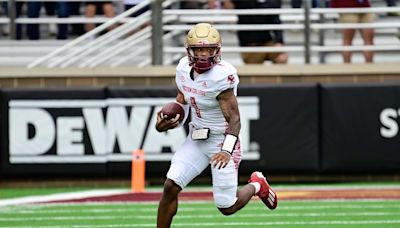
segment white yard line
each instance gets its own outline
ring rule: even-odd
[[[302,221],[276,222],[232,222],[210,223],[201,222],[203,223],[174,223],[173,227],[219,227],[223,226],[230,227],[249,227],[271,225],[293,225],[291,226],[298,225],[360,225],[375,224],[379,225],[388,224],[400,224],[400,220],[374,220],[352,221],[347,221],[332,220],[328,221],[308,221],[310,222]],[[153,223],[148,223],[144,224],[129,224],[95,225],[78,225],[44,226],[37,226],[40,228],[86,228],[101,227],[105,228],[126,227],[153,227],[156,225]],[[19,228],[31,228],[31,226],[19,226]],[[11,226],[7,227],[2,228],[11,228]]]
[[[282,206],[278,208],[281,210],[300,211],[333,208],[341,208],[362,209],[362,211],[350,212],[321,213],[317,212],[295,213],[284,214],[268,213],[237,214],[235,217],[243,218],[241,222],[228,222],[188,223],[186,219],[197,218],[204,218],[205,221],[210,218],[221,217],[219,214],[215,215],[215,208],[190,208],[180,207],[179,212],[188,211],[207,211],[211,213],[206,215],[198,214],[188,215],[182,214],[178,214],[173,225],[175,227],[262,227],[270,225],[281,226],[287,226],[306,225],[316,227],[324,225],[378,225],[393,225],[398,226],[400,219],[379,219],[380,216],[390,216],[400,218],[400,212],[372,211],[365,212],[366,209],[375,209],[400,208],[400,204],[383,205],[379,204],[366,203],[362,205],[322,205]],[[83,220],[106,220],[121,221],[110,225],[105,224],[99,225],[85,225],[81,224],[73,225],[41,225],[34,227],[43,228],[95,228],[102,227],[106,228],[129,227],[154,227],[156,208],[136,208],[132,210],[129,208],[112,208],[108,209],[90,208],[84,210],[92,215],[88,216],[86,215],[78,216],[68,216],[67,213],[76,213],[76,209],[69,207],[72,205],[65,205],[65,209],[53,208],[53,204],[49,205],[26,205],[22,207],[7,207],[0,209],[0,214],[3,215],[0,221],[5,223],[16,221],[57,221],[68,220],[72,221]],[[338,218],[325,221],[305,221],[302,219],[295,221],[280,221],[246,222],[246,218],[273,217],[296,217],[298,216],[303,218],[307,217],[312,218],[321,218],[325,216],[337,216]],[[368,220],[354,221],[344,221],[343,218],[349,216],[359,216],[369,218]],[[122,224],[123,220],[137,220],[139,219],[147,222],[138,224]],[[16,212],[28,215],[17,218],[10,218],[7,214]],[[107,215],[108,212],[116,212],[120,211],[131,215]],[[154,214],[146,215],[137,215],[136,217],[134,212],[151,212]],[[43,213],[50,213],[64,216],[39,216]],[[258,211],[261,209],[250,206],[245,210]],[[41,212],[30,218],[30,212],[35,213]],[[29,228],[33,226],[19,226],[19,228]],[[10,228],[15,226],[2,226],[2,228]]]
[[[71,207],[76,207],[77,204],[58,204],[51,203],[53,204],[27,205],[20,207],[9,207],[0,209],[0,214],[4,214],[13,213],[17,212],[23,214],[64,214],[75,213],[75,209],[68,209]],[[379,209],[400,208],[400,204],[383,205],[379,204],[361,205],[337,205],[332,205],[290,206],[278,206],[279,211],[285,210],[296,211],[320,210],[327,209],[363,209],[361,210],[370,209]],[[128,213],[133,212],[156,212],[158,207],[144,208],[127,208],[113,208],[107,209],[101,208],[89,208],[85,209],[85,212],[92,213],[99,213],[122,212]],[[215,207],[203,208],[192,208],[182,207],[178,209],[181,212],[215,212]],[[250,205],[246,207],[246,211],[259,211],[261,208]],[[144,204],[153,206],[159,202],[151,203],[142,203]],[[127,203],[106,203],[113,205],[121,205]],[[210,202],[205,202],[201,203],[197,202],[193,202],[196,204],[210,204]],[[89,205],[94,205],[99,203],[89,203],[83,203]],[[59,208],[55,209],[54,206],[60,207],[60,205],[63,209]],[[188,202],[181,202],[182,205]]]
[[[149,202],[143,201],[134,202],[128,201],[115,201],[93,202],[89,201],[87,202],[81,202],[77,203],[73,202],[59,202],[55,203],[47,204],[34,205],[34,209],[37,208],[51,207],[55,206],[62,207],[73,207],[77,205],[104,205],[102,204],[111,205],[128,205],[134,203],[134,204],[151,205],[158,205],[159,201],[153,201]],[[349,201],[364,202],[376,202],[389,201],[387,202],[400,201],[397,199],[329,199],[325,200],[321,199],[316,200],[314,199],[309,199],[305,200],[287,200],[293,202],[312,202],[316,201],[335,202],[345,202]],[[298,207],[284,206],[280,206],[279,209],[283,210],[287,209],[294,210],[304,210],[316,208],[324,209],[327,208],[364,208],[364,207],[353,205],[344,205],[338,206],[332,205],[334,206],[311,206],[303,207],[305,206]],[[181,201],[180,203],[181,205],[188,204],[209,204],[213,202],[209,200],[196,200],[194,201],[188,200],[186,201]],[[381,205],[371,205],[370,208],[384,208],[388,206],[388,205],[383,206]],[[201,208],[197,209],[183,208],[184,209],[179,208],[180,211],[184,210],[189,211],[202,210]],[[400,202],[399,205],[389,205],[389,207],[400,208]],[[0,208],[0,212],[4,212],[4,208]],[[11,204],[8,206],[19,205],[17,204]],[[148,209],[140,209],[136,209],[139,210],[148,210]],[[31,205],[27,205],[27,207],[31,207]],[[23,204],[30,204],[28,203],[20,203]],[[157,210],[155,209],[149,209],[150,210]],[[122,210],[126,212],[126,209]],[[44,201],[45,203],[49,201]],[[255,199],[256,202],[258,199]],[[10,210],[11,208],[6,209]],[[258,208],[255,210],[259,210]]]
[[[39,217],[41,216],[29,217],[0,218],[0,221],[4,222],[17,221],[67,221],[71,220],[75,221],[80,220],[114,220],[118,221],[135,219],[148,220],[152,221],[156,220],[156,214],[152,215],[144,215],[140,216],[130,215],[94,215],[78,216],[53,216],[51,217],[47,216]],[[312,218],[316,217],[320,218],[330,216],[342,217],[355,216],[374,216],[374,218],[381,216],[400,216],[400,212],[384,212],[377,211],[373,212],[367,212],[333,213],[301,213],[279,214],[259,214],[261,213],[253,214],[238,214],[233,217],[238,218],[267,218],[275,217],[273,218],[299,217],[303,217]],[[221,214],[208,214],[206,215],[177,215],[174,220],[178,222],[179,220],[184,219],[189,219],[204,218],[210,219],[221,218]]]
[[[400,184],[398,185],[358,185],[330,186],[322,186],[324,185],[318,186],[282,186],[274,187],[272,184],[272,188],[277,191],[282,190],[364,190],[376,190],[389,189],[400,190]]]
[[[38,203],[52,201],[64,200],[83,199],[81,198],[95,197],[108,196],[118,194],[129,193],[129,191],[124,189],[125,190],[117,189],[113,189],[109,190],[92,190],[76,192],[64,193],[60,193],[41,196],[32,196],[24,197],[9,199],[0,200],[0,206],[6,206],[23,204]]]

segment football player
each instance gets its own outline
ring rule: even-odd
[[[238,190],[238,169],[242,153],[239,134],[241,126],[238,105],[236,97],[239,80],[236,70],[231,64],[221,59],[221,38],[219,32],[211,25],[207,23],[198,23],[187,33],[186,42],[187,57],[181,59],[176,69],[176,82],[178,94],[175,101],[184,107],[186,117],[180,124],[178,120],[179,116],[168,120],[160,110],[157,114],[157,120],[156,129],[161,132],[174,128],[184,123],[190,110],[191,118],[189,135],[184,143],[173,156],[158,209],[157,228],[164,228],[170,227],[173,217],[177,213],[178,193],[184,188],[211,163],[211,167],[214,202],[216,206],[223,215],[231,215],[245,206],[254,195],[258,195],[268,208],[275,209],[277,205],[277,196],[271,188],[262,173],[254,172],[251,176],[248,184]]]

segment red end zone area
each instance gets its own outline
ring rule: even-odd
[[[281,190],[277,189],[276,191],[280,200],[312,200],[347,199],[351,200],[356,199],[400,199],[400,187],[398,188],[384,188],[386,189],[375,188],[333,189],[317,189]],[[161,197],[161,192],[147,192],[143,193],[127,193],[104,196],[90,197],[75,199],[69,199],[44,202],[47,203],[67,203],[98,202],[157,202]],[[182,192],[179,196],[179,201],[202,201],[213,200],[212,192],[206,191],[192,191],[188,192]]]

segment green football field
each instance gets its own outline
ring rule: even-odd
[[[201,227],[276,227],[364,227],[400,227],[400,200],[383,200],[333,201],[329,200],[319,201],[281,201],[278,208],[273,211],[266,209],[260,201],[254,200],[243,209],[236,214],[228,217],[221,215],[214,206],[212,202],[181,202],[178,213],[175,218],[172,227],[184,227],[188,228]],[[19,206],[8,206],[0,208],[0,227],[57,227],[61,228],[74,227],[78,228],[85,227],[155,227],[157,204],[153,203],[98,203],[29,205]]]
[[[399,181],[389,183],[374,183],[307,185],[290,185],[277,186],[282,191],[282,195],[290,195],[294,193],[284,192],[287,188],[296,193],[304,188],[343,189],[353,190],[362,189],[368,189],[375,194],[386,189],[392,189],[396,196],[388,199],[360,199],[354,200],[350,199],[290,200],[284,197],[279,202],[278,208],[272,211],[268,209],[255,197],[247,206],[237,213],[231,216],[223,216],[215,207],[212,201],[181,201],[178,212],[173,221],[172,227],[183,227],[187,228],[206,227],[220,228],[247,227],[361,227],[400,227],[400,200],[399,196],[400,186]],[[31,196],[40,197],[54,194],[70,192],[77,193],[93,189],[84,187],[68,188],[4,188],[0,189],[0,227],[5,228],[9,227],[78,228],[105,227],[156,227],[157,202],[135,202],[131,201],[99,203],[93,202],[53,203],[43,204],[37,203],[6,206],[1,204],[8,200],[19,199],[25,196]],[[149,189],[157,192],[161,187]]]

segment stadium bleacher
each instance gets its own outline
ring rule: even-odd
[[[39,41],[21,40],[10,40],[10,35],[4,34],[4,30],[7,30],[8,19],[4,14],[0,18],[0,23],[3,33],[0,37],[0,66],[8,66],[23,67],[61,47],[76,37],[72,36],[69,40],[57,40],[50,34],[48,21],[53,21],[58,19],[49,17],[43,14],[38,20],[43,20],[41,27],[41,34],[43,38]],[[384,45],[395,46],[399,46],[400,39],[399,28],[393,25],[393,27],[381,28],[376,28],[375,45],[377,47]],[[302,29],[285,29],[284,33],[287,47],[296,46],[300,47],[304,45],[304,37]],[[388,50],[375,51],[375,57],[374,61],[377,63],[391,63],[399,61],[400,50],[392,49]],[[165,47],[182,47],[182,51],[169,56],[173,59],[166,59],[164,64],[168,65],[176,62],[177,59],[184,54],[183,43],[184,31],[180,35],[171,40],[166,40]],[[339,29],[331,29],[329,30],[324,30],[324,42],[326,46],[341,46],[341,34]],[[224,47],[238,47],[238,43],[235,30],[221,30]],[[304,16],[296,14],[281,14],[283,24],[295,24],[302,25]],[[324,52],[325,63],[330,64],[342,63],[341,54],[339,51]],[[236,65],[243,65],[238,51],[228,51],[223,53],[223,58],[231,62]],[[304,53],[301,51],[294,51],[289,53],[289,64],[304,64]],[[386,13],[378,12],[376,23],[398,23],[398,17],[390,16]],[[188,16],[182,15],[175,23],[179,24],[194,23],[205,17],[200,15],[192,16]],[[230,23],[234,25],[236,19],[235,15],[215,16],[216,23]],[[134,60],[125,61],[119,66],[139,66],[151,64],[149,62],[141,63],[136,59]],[[319,40],[319,29],[311,29],[311,44],[318,45]],[[311,56],[311,64],[317,64],[321,63],[319,52],[313,52]],[[353,63],[363,63],[362,53],[359,51],[354,54]],[[123,52],[113,57],[113,61],[118,61],[128,55],[128,52]],[[336,20],[335,14],[328,14],[326,21],[333,24]],[[353,42],[357,46],[362,45],[362,39],[358,34]],[[385,7],[385,4],[381,1],[373,1],[374,7]],[[141,54],[149,59],[151,55],[149,48]],[[71,20],[79,20],[84,21],[85,19],[80,16],[68,18]],[[288,1],[284,1],[283,9],[289,9],[290,6]],[[129,50],[135,50],[144,45],[138,43]],[[313,14],[311,18],[316,22],[318,15]],[[100,16],[95,20],[104,21],[106,19]],[[115,5],[119,6],[122,2],[114,1]],[[151,40],[148,39],[144,42],[150,45]]]

